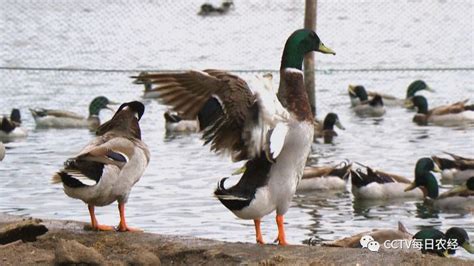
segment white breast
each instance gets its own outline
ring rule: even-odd
[[[301,179],[307,159],[309,155],[314,132],[314,126],[308,122],[295,122],[289,122],[289,129],[285,139],[285,143],[283,148],[275,163],[270,170],[269,176],[270,176],[268,185],[270,194],[276,206],[277,214],[282,215],[286,213],[288,209],[297,186]]]
[[[383,200],[395,198],[416,198],[423,199],[424,195],[421,189],[417,188],[413,190],[405,192],[404,190],[408,184],[400,183],[388,183],[380,184],[374,182],[360,188],[352,186],[352,192],[355,198],[362,199],[367,199],[378,200],[383,199]]]

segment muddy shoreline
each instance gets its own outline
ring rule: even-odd
[[[0,240],[8,238],[8,243],[0,244],[0,265],[44,265],[80,263],[92,265],[234,265],[242,264],[265,265],[377,265],[385,264],[392,265],[472,265],[472,261],[468,261],[455,258],[443,258],[431,255],[423,255],[419,252],[407,250],[382,250],[378,253],[373,253],[366,249],[344,248],[296,245],[285,247],[281,247],[274,245],[259,245],[248,243],[234,243],[183,236],[174,236],[145,233],[94,232],[85,230],[87,224],[73,221],[37,219],[0,214]],[[26,240],[15,239],[21,236]]]

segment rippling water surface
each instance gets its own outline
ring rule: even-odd
[[[130,7],[129,14],[117,15],[127,2],[96,1],[102,5],[79,1],[65,5],[45,5],[40,8],[33,2],[21,5],[8,1],[0,1],[9,5],[10,13],[0,15],[2,36],[0,53],[2,66],[84,67],[129,69],[137,67],[175,69],[217,67],[248,69],[268,68],[277,70],[284,39],[300,22],[294,22],[295,14],[302,14],[302,1],[292,1],[294,8],[274,6],[262,0],[267,12],[259,13],[259,1],[241,2],[256,8],[246,11],[261,14],[262,23],[256,24],[246,19],[223,28],[226,18],[195,18],[196,3],[187,8],[190,21],[170,22],[168,18],[184,15],[182,9],[172,9],[161,18],[152,14],[164,7],[153,1],[138,1],[147,8]],[[79,151],[94,135],[86,130],[37,130],[27,108],[36,107],[64,108],[85,114],[91,99],[100,94],[119,102],[141,99],[142,87],[132,84],[128,76],[136,73],[4,71],[0,73],[1,85],[0,111],[7,114],[13,106],[21,109],[25,128],[29,130],[29,138],[7,144],[7,157],[0,164],[0,212],[49,218],[89,221],[87,209],[82,202],[66,197],[60,186],[50,185],[50,176],[61,167],[64,160]],[[348,159],[412,178],[413,167],[418,158],[448,151],[473,158],[474,128],[418,127],[411,122],[412,112],[399,108],[389,108],[382,119],[359,118],[351,112],[346,91],[348,83],[360,83],[371,89],[403,97],[408,84],[415,79],[424,79],[437,93],[423,93],[433,106],[468,98],[474,100],[474,75],[472,71],[432,72],[331,72],[317,74],[318,117],[332,111],[337,112],[347,130],[341,131],[334,145],[314,144],[310,162],[319,164],[336,163]],[[223,240],[254,242],[253,222],[238,219],[212,196],[216,182],[241,166],[210,152],[208,147],[203,147],[199,135],[166,135],[164,131],[163,106],[153,100],[144,100],[147,110],[141,122],[143,139],[151,149],[151,162],[143,177],[132,190],[127,209],[128,222],[149,232],[189,235]],[[473,34],[468,27],[456,27],[464,11],[473,10],[471,1],[458,1],[451,13],[440,16],[445,22],[435,36],[421,31],[416,34],[403,23],[390,24],[393,15],[378,16],[386,7],[382,5],[332,6],[323,0],[323,9],[339,15],[321,15],[319,25],[326,44],[338,51],[338,57],[318,56],[320,67],[383,67],[452,66],[471,66],[473,61]],[[420,201],[360,202],[354,200],[348,184],[347,190],[333,193],[315,192],[296,195],[286,218],[289,243],[300,243],[310,238],[320,241],[331,240],[373,228],[394,228],[401,220],[412,233],[429,225],[444,230],[452,226],[463,226],[474,240],[474,214],[447,213],[428,209]],[[102,223],[114,224],[118,222],[117,206],[113,205],[97,209],[98,218]],[[268,243],[277,236],[273,214],[263,218],[263,233]],[[414,25],[427,23],[414,13],[402,12],[395,12]],[[444,7],[446,1],[438,1],[425,16],[430,22]],[[275,16],[292,25],[280,30],[269,22]],[[387,1],[388,5],[401,2],[402,8],[408,9],[420,3],[415,1]],[[238,1],[236,10],[228,16],[233,19],[244,16]],[[382,30],[392,32],[372,41],[373,32]],[[110,111],[102,111],[101,117],[104,121],[113,115]],[[447,51],[435,46],[440,43],[452,44]],[[249,28],[271,39],[248,34]],[[337,35],[327,29],[346,30]],[[97,24],[84,24],[97,19]],[[461,251],[461,256],[474,258]],[[112,16],[99,19],[104,13]],[[99,43],[93,36],[102,36]],[[247,79],[251,74],[241,74]]]

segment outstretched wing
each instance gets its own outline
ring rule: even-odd
[[[162,73],[143,75],[134,78],[141,80],[147,80],[153,84],[153,89],[164,104],[169,105],[175,110],[189,119],[199,118],[204,141],[211,144],[211,149],[219,153],[230,153],[234,161],[250,159],[260,155],[267,142],[267,131],[276,126],[276,120],[267,117],[275,117],[271,112],[275,113],[277,108],[279,113],[284,113],[279,107],[272,109],[270,101],[264,102],[265,96],[255,91],[261,91],[268,87],[268,82],[261,82],[263,88],[250,89],[247,83],[239,77],[224,71],[211,69],[202,71],[191,71],[180,73]]]

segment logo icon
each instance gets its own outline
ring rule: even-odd
[[[380,243],[376,242],[373,237],[369,235],[365,235],[361,237],[360,242],[362,248],[366,248],[372,252],[378,252],[378,251],[380,248]]]

